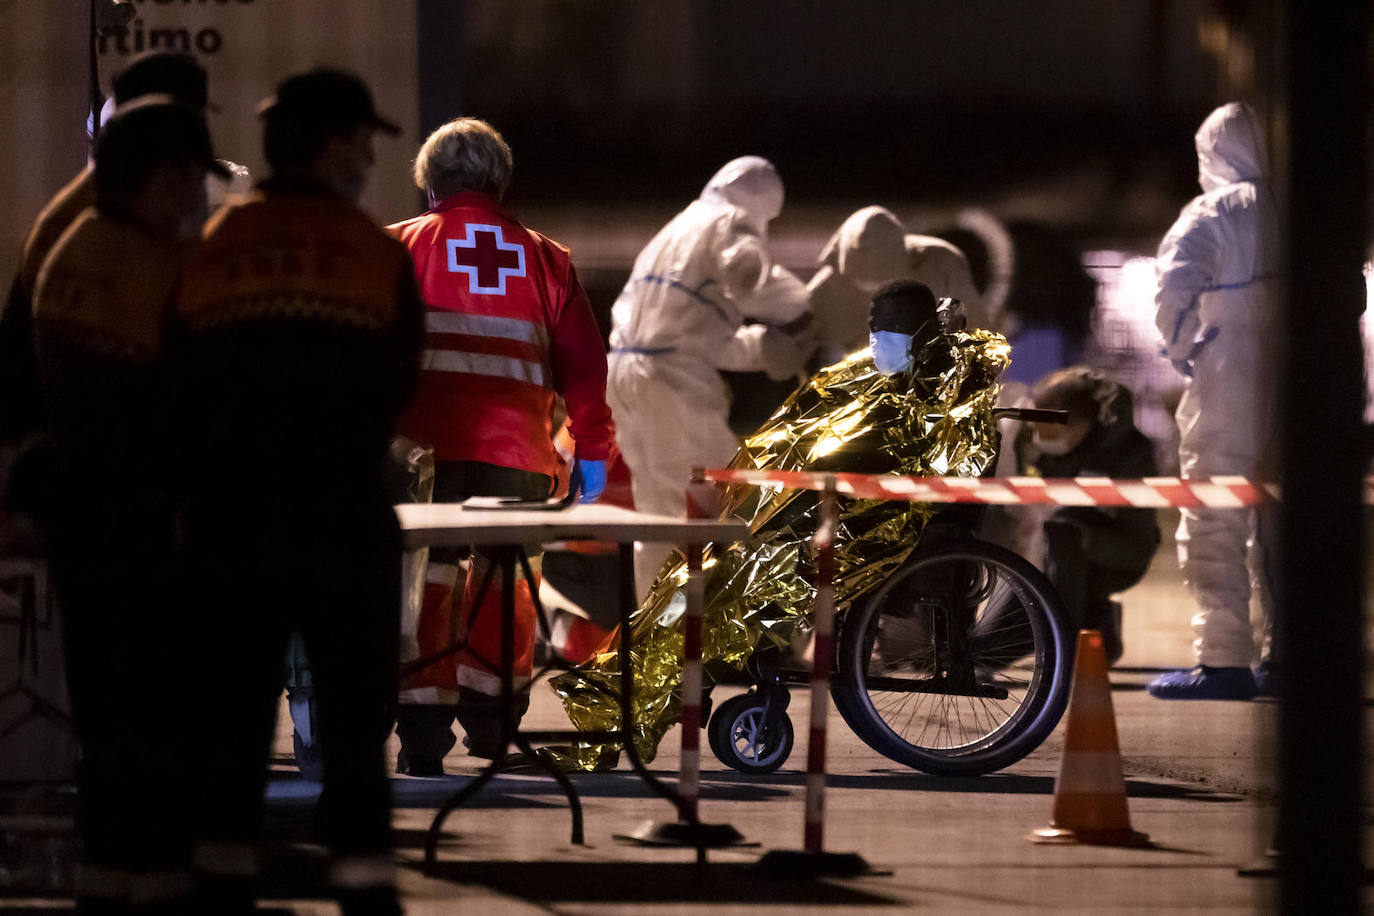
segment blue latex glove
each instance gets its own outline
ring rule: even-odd
[[[578,503],[593,503],[602,495],[606,486],[606,460],[576,459],[571,484],[579,489]]]

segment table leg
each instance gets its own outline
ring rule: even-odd
[[[681,823],[698,824],[695,806],[690,805],[672,788],[659,780],[647,770],[639,756],[633,737],[633,673],[630,626],[631,612],[638,606],[634,579],[633,544],[620,544],[619,582],[620,640],[619,646],[620,680],[621,741],[632,767],[649,787],[676,806]]]
[[[513,742],[526,759],[534,763],[554,778],[568,799],[572,818],[571,843],[585,845],[582,806],[571,780],[548,758],[538,755],[514,723],[514,700],[513,671],[514,653],[515,578],[517,562],[528,575],[529,565],[522,547],[501,547],[492,549],[502,575],[500,647],[502,738],[500,754],[470,782],[451,796],[435,815],[427,834],[425,848],[425,871],[431,874],[437,860],[437,845],[444,821],[452,811],[463,804],[494,778],[501,766],[507,750]],[[527,581],[532,590],[538,586],[531,576]]]
[[[523,548],[512,547],[501,549],[503,619],[501,636],[503,739],[502,757],[511,743],[515,744],[525,759],[540,767],[556,781],[568,799],[572,819],[571,842],[576,845],[585,845],[582,808],[579,797],[571,781],[552,760],[537,753],[514,723],[514,695],[513,682],[515,590],[516,567],[519,562],[531,592],[537,589],[537,583],[531,572],[528,559]]]

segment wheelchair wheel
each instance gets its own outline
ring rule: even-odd
[[[1043,575],[1021,557],[994,545],[974,541],[920,548],[869,598],[856,603],[840,622],[835,681],[831,689],[835,704],[848,725],[869,746],[893,760],[936,775],[967,776],[992,772],[1018,761],[1038,747],[1057,725],[1067,703],[1069,650],[1057,613],[1057,594]]]
[[[708,723],[708,742],[715,756],[726,765],[743,773],[764,774],[777,770],[786,760],[794,745],[794,731],[790,718],[783,711],[771,731],[766,728],[766,701],[756,693],[737,695],[721,704]]]

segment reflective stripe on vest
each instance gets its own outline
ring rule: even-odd
[[[544,368],[539,363],[502,356],[449,350],[424,350],[421,366],[422,370],[461,373],[506,378],[546,387]]]
[[[435,333],[458,334],[499,338],[537,345],[543,349],[546,345],[544,329],[535,323],[516,318],[445,311],[429,311],[426,315],[426,330]]]
[[[427,348],[422,357],[422,370],[461,373],[513,379],[548,388],[545,367],[541,362],[500,354],[476,352],[467,349]],[[435,310],[426,313],[426,330],[432,334],[460,335],[514,342],[534,346],[542,352],[548,350],[545,329],[536,323],[517,318]]]

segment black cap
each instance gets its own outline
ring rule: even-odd
[[[366,125],[392,135],[402,132],[397,124],[378,115],[367,85],[355,75],[344,71],[325,68],[315,69],[289,77],[279,84],[274,94],[263,100],[258,107],[259,116],[284,115],[304,126],[326,133],[346,132],[360,125]]]
[[[931,290],[923,284],[913,280],[898,280],[883,286],[872,297],[869,325],[870,331],[887,331],[916,336],[928,324],[928,332],[922,336],[930,336],[929,331],[938,329],[939,325],[936,300]]]
[[[203,165],[208,171],[225,180],[231,177],[230,171],[215,158],[204,116],[200,111],[167,95],[144,95],[127,104],[120,106],[102,127],[96,141],[94,156],[98,184],[102,183],[102,176],[120,176],[134,173],[150,164],[191,161]]]
[[[198,109],[208,108],[208,74],[190,54],[157,51],[145,53],[137,57],[112,80],[116,104],[122,105],[144,95],[161,94],[170,96],[177,101]]]

